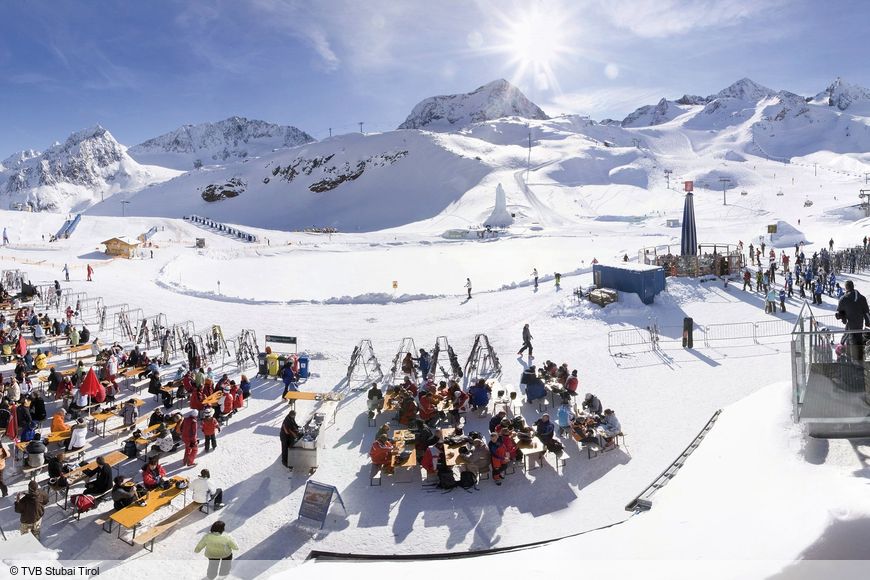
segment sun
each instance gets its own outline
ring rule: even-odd
[[[500,15],[498,29],[493,33],[497,40],[492,49],[507,56],[509,66],[513,67],[513,80],[520,82],[531,80],[534,88],[544,90],[550,89],[558,90],[556,72],[573,50],[567,40],[567,27],[572,20],[564,12],[549,4],[546,11],[541,4],[535,4],[512,13]]]

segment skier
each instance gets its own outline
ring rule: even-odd
[[[62,270],[64,272],[65,276],[65,281],[69,282],[69,269],[67,264],[65,262],[65,264]]]
[[[554,274],[555,278],[555,286],[557,290],[561,287],[560,286],[561,274],[557,272],[557,273]]]
[[[87,275],[87,281],[92,281],[93,269],[90,264],[88,264],[86,269]]]
[[[3,232],[3,246],[8,245],[9,241],[6,227],[4,227]]]
[[[517,354],[521,355],[527,348],[529,352],[529,359],[535,358],[532,356],[533,348],[531,342],[532,336],[530,332],[529,325],[530,324],[526,323],[523,328],[522,333],[522,339],[523,343],[521,348]]]
[[[829,241],[829,248],[831,252],[833,251],[834,241],[832,238]],[[4,231],[4,240],[5,238],[5,229]]]
[[[533,271],[531,275],[532,275],[534,283],[534,289],[537,290],[538,288],[538,273],[536,268],[533,268]]]
[[[470,300],[472,292],[472,284],[469,278],[468,277],[465,286],[466,290],[467,288],[467,298]]]

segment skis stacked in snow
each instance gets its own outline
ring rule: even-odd
[[[479,378],[497,378],[501,376],[502,370],[500,362],[486,334],[479,334],[475,336],[471,352],[465,366],[465,381],[467,385],[469,380],[475,380]]]
[[[244,370],[247,366],[251,365],[257,368],[259,361],[259,348],[256,340],[256,336],[254,330],[244,329],[236,338],[234,342],[236,346],[236,363],[240,371]]]
[[[413,338],[405,337],[402,341],[393,361],[389,374],[383,382],[389,387],[395,383],[396,377],[405,374],[402,370],[402,363],[406,355],[410,353],[412,358],[416,356],[417,350]],[[413,381],[417,382],[417,374],[416,367],[412,366],[410,376]]]
[[[433,375],[437,375],[439,371],[446,379],[458,381],[463,375],[463,371],[456,355],[446,336],[440,336],[436,338],[436,343],[430,358],[430,366],[429,373]],[[450,366],[450,373],[445,369],[441,355],[446,353],[447,357],[447,361]]]
[[[347,370],[346,381],[349,387],[352,383],[360,382],[359,389],[364,389],[369,383],[376,382],[380,382],[384,377],[380,364],[374,352],[370,339],[362,339],[358,345],[354,347]]]

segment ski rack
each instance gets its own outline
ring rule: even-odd
[[[184,354],[183,349],[188,340],[191,335],[195,334],[194,322],[188,320],[183,322],[170,325],[167,330],[170,334],[169,348],[173,359],[180,357]]]
[[[417,352],[413,338],[405,337],[402,341],[393,361],[389,374],[384,382],[388,387],[393,385],[397,375],[403,375],[401,368],[402,360],[406,353],[410,353],[413,358]],[[417,372],[415,367],[411,377],[416,383],[417,377]]]
[[[93,298],[86,298],[79,301],[80,308],[77,310],[82,314],[86,312],[90,313],[93,311],[98,311],[102,309],[103,305],[103,299],[100,297]]]
[[[463,371],[456,355],[446,336],[440,336],[436,338],[436,343],[431,355],[431,360],[429,372],[433,376],[437,375],[439,369],[441,373],[446,379],[457,381],[463,377]],[[450,366],[450,374],[446,371],[443,365],[439,365],[439,359],[444,352],[446,352]]]
[[[122,304],[117,304],[108,306],[104,305],[99,313],[99,331],[104,332],[107,330],[114,330],[115,326],[114,325],[116,319],[115,315],[119,312],[124,312],[129,310],[129,306],[126,302]],[[112,328],[107,328],[107,322],[112,321]]]
[[[235,353],[236,365],[241,372],[250,365],[258,368],[259,362],[259,348],[257,343],[255,331],[250,329],[244,329],[234,338],[229,341],[235,348]]]
[[[184,348],[185,352],[191,371],[208,365],[209,359],[203,336],[198,334],[190,336],[187,343]]]
[[[166,315],[162,313],[150,316],[141,320],[136,333],[135,344],[141,344],[144,340],[146,349],[150,349],[153,342],[159,345],[162,333],[167,327],[167,322]]]
[[[502,370],[499,360],[486,334],[476,334],[471,352],[465,366],[465,387],[470,379],[485,378],[497,378],[501,376]]]
[[[60,301],[57,296],[55,287],[53,283],[47,284],[35,284],[34,286],[37,292],[37,298],[35,302],[35,305],[40,308],[44,308],[50,310],[60,311]],[[70,292],[70,288],[61,288],[61,295],[65,294]]]
[[[62,289],[61,300],[62,305],[59,305],[58,310],[66,310],[66,308],[72,308],[75,313],[81,313],[81,305],[83,301],[87,300],[87,294],[83,292],[63,292]]]
[[[22,284],[24,277],[20,270],[16,269],[10,269],[8,270],[3,270],[0,274],[0,282],[9,294],[18,293],[21,289]]]
[[[136,331],[133,329],[138,329],[143,316],[143,312],[141,308],[123,310],[115,313],[115,319],[113,327],[113,341],[117,341],[118,332],[123,340],[133,342],[136,337]]]
[[[360,381],[361,383],[359,390],[364,389],[367,384],[371,382],[377,383],[383,380],[384,376],[381,366],[373,350],[372,344],[370,339],[362,339],[358,345],[354,347],[347,370],[346,381],[349,388],[353,381]]]

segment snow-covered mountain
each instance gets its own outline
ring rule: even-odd
[[[163,135],[150,139],[129,149],[129,155],[141,163],[159,165],[180,170],[189,170],[197,166],[229,163],[267,154],[276,149],[294,147],[315,141],[310,135],[293,126],[283,126],[263,121],[234,116],[218,122],[184,126]]]
[[[854,113],[859,107],[861,110],[861,114],[867,114],[870,110],[870,90],[859,86],[850,84],[839,77],[837,77],[834,82],[823,91],[817,94],[813,99],[814,103],[835,107],[841,111],[848,111],[850,107]]]
[[[43,152],[23,151],[4,160],[0,169],[0,192],[5,206],[18,203],[29,204],[35,209],[40,210],[65,212],[82,210],[99,200],[118,192],[134,190],[175,176],[178,172],[160,167],[151,167],[140,165],[127,154],[124,146],[118,143],[106,129],[97,126],[71,134],[63,143],[57,143]]]
[[[441,131],[453,131],[474,123],[514,116],[530,119],[546,120],[548,116],[536,105],[527,98],[520,90],[504,79],[499,79],[476,89],[470,93],[430,97],[417,104],[406,119],[398,128],[403,129],[421,129]]]

